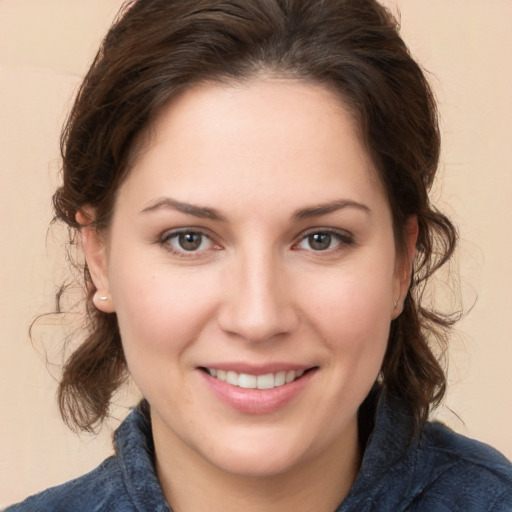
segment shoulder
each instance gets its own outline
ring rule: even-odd
[[[101,511],[118,512],[142,511],[153,512],[170,512],[160,488],[153,464],[154,455],[148,404],[143,400],[127,417],[117,429],[114,436],[114,445],[115,455],[107,459],[98,467],[86,475],[28,498],[21,503],[8,508],[3,512],[97,512]]]
[[[423,477],[419,479],[421,488],[416,489],[418,500],[424,503],[431,503],[441,510],[466,512],[477,511],[510,512],[512,508],[512,465],[503,455],[488,445],[453,432],[441,423],[435,422],[425,425],[418,446],[416,455],[415,472]]]
[[[94,470],[87,474],[63,484],[46,490],[29,498],[18,504],[9,507],[3,512],[68,512],[72,510],[76,512],[117,511],[126,511],[135,510],[130,503],[125,491],[120,469],[115,458],[110,457]]]

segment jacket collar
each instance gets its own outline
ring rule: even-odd
[[[164,497],[155,472],[154,449],[149,412],[149,405],[144,399],[122,423],[115,433],[114,438],[114,445],[117,459],[123,478],[126,490],[136,509],[141,512],[172,512]]]
[[[391,510],[399,512],[405,508],[417,492],[413,487],[413,479],[419,436],[413,436],[414,428],[414,420],[412,415],[398,398],[392,396],[384,389],[372,391],[369,398],[377,402],[374,411],[374,426],[366,445],[360,470],[348,496],[335,512],[368,512],[372,510]]]

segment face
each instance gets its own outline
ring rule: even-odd
[[[146,136],[133,167],[119,191],[105,247],[99,240],[84,243],[98,295],[109,295],[109,301],[96,301],[100,310],[116,311],[129,370],[151,407],[155,440],[167,449],[226,472],[242,475],[268,475],[280,473],[357,444],[357,410],[376,379],[384,356],[391,320],[399,313],[393,304],[405,293],[408,274],[396,256],[391,214],[383,187],[356,132],[355,123],[338,98],[324,88],[288,80],[258,80],[242,85],[204,85],[187,91],[166,107]]]

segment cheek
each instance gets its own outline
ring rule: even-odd
[[[311,314],[309,319],[315,324],[315,328],[322,333],[324,339],[334,350],[353,355],[354,359],[362,364],[375,364],[375,360],[381,361],[386,348],[391,320],[391,308],[390,304],[393,287],[393,273],[391,268],[373,272],[365,267],[361,270],[353,269],[349,272],[341,272],[337,277],[332,275],[324,283],[318,282],[305,284]]]
[[[356,411],[376,381],[380,372],[388,343],[390,324],[389,310],[387,305],[390,287],[388,279],[383,279],[377,287],[375,278],[372,284],[363,282],[359,279],[352,279],[345,283],[344,292],[337,294],[333,292],[330,298],[326,298],[322,312],[322,336],[330,352],[330,365],[333,370],[330,374],[332,381],[325,384],[335,390],[332,407],[335,408],[339,404],[346,404],[340,410],[339,420],[344,420],[347,411]]]
[[[212,293],[217,287],[209,285],[207,277],[174,269],[164,265],[156,268],[149,264],[145,266],[149,271],[142,268],[135,272],[133,264],[126,259],[111,272],[111,289],[114,300],[124,350],[128,361],[138,364],[144,361],[150,362],[169,354],[179,354],[197,337],[215,308],[215,299]]]

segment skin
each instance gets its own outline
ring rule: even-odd
[[[339,99],[325,88],[296,81],[258,78],[242,84],[197,86],[172,99],[145,134],[132,169],[119,190],[111,226],[101,237],[84,220],[95,212],[85,210],[77,216],[82,225],[83,246],[97,291],[94,304],[104,312],[116,312],[129,370],[150,404],[158,475],[165,495],[175,512],[228,510],[264,511],[332,511],[345,498],[358,472],[357,409],[376,380],[383,360],[391,321],[401,312],[401,298],[406,295],[416,235],[415,220],[408,222],[408,258],[398,258],[394,240],[391,213],[384,189],[357,133],[356,124]],[[311,369],[305,384],[291,399],[267,413],[242,412],[214,394],[203,368],[242,364],[259,369],[284,363]],[[176,231],[185,229],[199,245],[186,252]],[[328,246],[320,251],[314,233]]]

